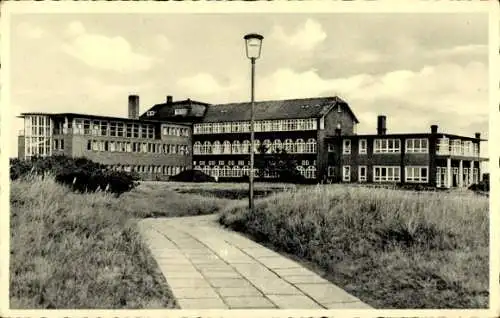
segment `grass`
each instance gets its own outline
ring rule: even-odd
[[[488,246],[488,199],[481,196],[447,193],[422,193],[333,185],[316,187],[314,186],[276,194],[257,202],[254,214],[249,213],[245,203],[234,202],[221,213],[220,223],[241,232],[279,251],[291,254],[296,258],[321,270],[329,280],[376,308],[488,308],[488,275],[489,271]]]
[[[144,184],[118,198],[103,193],[77,194],[58,184],[51,178],[34,178],[28,181],[12,181],[11,186],[11,206],[10,307],[18,309],[35,308],[80,309],[84,308],[105,309],[177,308],[176,303],[165,280],[152,256],[137,232],[135,220],[139,218],[162,216],[180,216],[212,213],[224,206],[227,201],[215,198],[179,194],[170,189],[170,185],[160,185]]]

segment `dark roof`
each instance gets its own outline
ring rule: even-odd
[[[339,97],[335,96],[333,97],[326,97],[297,99],[279,100],[261,101],[255,102],[255,120],[286,119],[318,118],[327,114],[337,103],[345,106],[355,121],[360,123],[346,102]],[[235,103],[212,105],[208,106],[203,122],[214,122],[243,121],[250,120],[251,102],[245,102],[243,103]]]
[[[29,115],[40,115],[53,117],[72,117],[70,118],[79,117],[89,119],[93,119],[100,120],[98,119],[107,120],[113,120],[131,122],[136,122],[159,123],[167,123],[181,125],[188,125],[182,123],[170,121],[158,120],[137,119],[133,119],[125,117],[118,117],[108,116],[96,115],[77,113],[57,113],[35,112],[28,112],[22,113],[18,117],[22,118]]]
[[[189,99],[185,99],[187,100],[173,101],[170,105],[190,105],[195,104],[207,106],[210,105],[210,104],[203,102],[198,101]],[[159,109],[164,108],[162,107],[168,106],[167,102],[162,103],[156,104],[142,114],[141,116],[143,116],[149,111],[159,111]]]
[[[380,138],[387,137],[387,138],[394,137],[398,138],[399,137],[414,137],[416,138],[427,137],[431,135],[431,132],[427,133],[396,133],[390,134],[388,133],[383,135],[375,134],[357,134],[353,135],[327,136],[327,139],[345,138],[349,137],[360,138],[376,137]],[[453,138],[469,140],[474,141],[480,140],[481,141],[487,141],[487,139],[479,139],[474,137],[455,135],[456,134],[441,133],[437,133],[438,136],[444,136],[449,138]]]

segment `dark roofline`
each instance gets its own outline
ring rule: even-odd
[[[382,138],[387,137],[427,137],[432,135],[432,133],[387,133],[383,135],[375,134],[366,134],[344,135],[337,136],[333,135],[326,136],[327,139],[332,139],[352,137],[358,138],[369,137],[378,137]],[[437,133],[436,136],[443,136],[447,137],[465,139],[473,141],[489,141],[486,139],[478,138],[467,136],[463,136],[454,134],[442,133]]]
[[[29,112],[25,113],[20,113],[22,114],[16,117],[21,118],[30,115],[41,115],[53,117],[66,117],[64,116],[73,117],[81,117],[91,119],[101,119],[121,121],[134,122],[159,123],[164,123],[180,125],[185,126],[189,126],[192,124],[186,123],[182,123],[171,121],[156,120],[140,119],[133,119],[125,117],[119,117],[99,115],[95,115],[79,113],[57,113],[35,112]]]

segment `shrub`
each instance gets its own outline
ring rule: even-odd
[[[214,182],[215,180],[214,178],[210,176],[199,170],[186,170],[176,175],[171,177],[171,180],[175,181],[188,182]]]
[[[49,157],[35,157],[28,161],[16,159],[12,159],[10,163],[10,176],[12,181],[20,178],[24,178],[35,175],[42,175],[49,174],[54,176],[57,182],[69,186],[73,191],[82,192],[86,192],[105,191],[113,193],[118,196],[125,192],[132,190],[137,185],[138,175],[122,171],[113,171],[105,169],[104,165],[92,161],[86,158],[72,158],[64,156],[53,156]]]

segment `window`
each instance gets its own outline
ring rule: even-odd
[[[309,138],[306,144],[305,151],[307,153],[315,153],[316,151],[316,147],[317,145],[316,140],[311,138],[310,140]]]
[[[219,175],[219,168],[218,166],[214,166],[212,170],[212,176],[214,177],[218,177]]]
[[[367,152],[367,140],[365,139],[360,139],[359,142],[359,154],[366,154]]]
[[[343,140],[343,154],[351,154],[351,140],[347,139]]]
[[[242,147],[241,152],[246,154],[250,153],[250,141],[248,140],[244,140],[242,144]],[[254,142],[255,144],[255,139]]]
[[[255,141],[254,139],[254,153],[258,153],[260,151],[259,147],[260,149],[261,144],[260,140],[256,139]]]
[[[263,143],[264,146],[266,150],[266,153],[271,153],[272,147],[271,141],[269,139],[265,139]]]
[[[217,139],[215,142],[214,140],[212,152],[214,154],[220,154],[221,152],[221,145],[219,141]]]
[[[350,182],[351,176],[351,167],[349,165],[345,165],[344,167],[343,165],[343,171],[342,180],[345,182]]]
[[[296,152],[298,153],[302,153],[304,152],[305,144],[303,139],[297,139],[295,143],[296,148]]]
[[[224,161],[223,160],[219,160],[218,163],[219,165],[223,166],[224,165]]]
[[[312,179],[316,178],[316,167],[314,166],[309,166],[305,171],[305,177],[308,179]]]
[[[375,166],[373,167],[374,171],[374,181],[377,182],[393,182],[400,181],[400,167],[398,166]]]
[[[273,150],[276,151],[280,150],[282,147],[282,145],[281,140],[277,139],[275,139],[273,143]]]
[[[194,143],[193,150],[194,154],[200,154],[201,152],[201,146],[202,148],[201,142],[198,141]]]
[[[223,153],[226,154],[230,154],[231,152],[231,143],[229,141],[225,140],[223,143]]]
[[[201,132],[201,125],[199,124],[195,124],[193,128],[193,133],[196,134],[200,134]]]
[[[358,171],[358,181],[363,182],[367,181],[367,167],[365,166],[359,166]]]
[[[334,177],[335,175],[335,167],[331,166],[328,166],[328,171],[327,173],[328,177]]]
[[[240,142],[238,140],[234,140],[236,141],[233,141],[232,148],[232,152],[233,154],[237,154],[241,153],[241,151]]]
[[[340,104],[337,104],[337,112],[340,113],[342,112],[342,108]]]
[[[203,144],[202,151],[202,153],[206,154],[210,154],[211,152],[211,143],[209,141],[205,141]]]
[[[206,165],[205,164],[205,161],[199,161],[199,165],[202,166]]]
[[[428,153],[428,139],[424,138],[419,138],[421,139],[407,139],[406,142],[406,153]]]
[[[220,123],[213,123],[213,133],[220,133]]]
[[[400,140],[398,139],[375,139],[374,142],[374,153],[399,153],[400,151]]]
[[[309,160],[302,160],[301,164],[303,165],[301,166],[308,166],[309,164]]]
[[[154,116],[155,115],[155,111],[147,111],[146,115],[149,116],[147,117]]]
[[[238,163],[238,165],[243,166],[244,164],[244,160],[239,160]]]
[[[334,152],[334,144],[328,143],[328,152]]]
[[[409,167],[405,167],[405,180],[406,182],[417,183],[427,183],[428,181],[428,167],[424,166],[423,167],[411,166],[407,166]]]
[[[250,171],[249,166],[244,166],[242,169],[242,175],[245,176],[249,176]]]
[[[284,143],[284,148],[287,153],[291,153],[295,152],[294,149],[294,144],[292,140],[290,139],[286,139]]]

